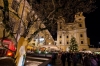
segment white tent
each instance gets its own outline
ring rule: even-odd
[[[78,52],[89,53],[93,53],[91,51],[87,50],[85,51],[80,51]]]
[[[55,45],[43,45],[40,47],[44,47],[48,49],[61,50]]]

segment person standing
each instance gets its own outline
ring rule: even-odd
[[[91,66],[90,58],[87,54],[84,58],[83,62],[83,66]]]
[[[62,65],[65,66],[66,58],[66,53],[64,51],[61,56]]]
[[[91,66],[98,66],[98,64],[96,60],[95,61],[94,57],[91,57],[90,62],[91,62]]]
[[[73,66],[77,66],[78,60],[77,54],[75,53],[74,52],[72,56]]]
[[[67,53],[67,60],[68,66],[71,66],[71,53]]]

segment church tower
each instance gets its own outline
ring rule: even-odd
[[[61,50],[62,48],[62,50],[66,48],[65,46],[66,44],[65,38],[66,39],[65,37],[66,33],[65,27],[66,27],[64,18],[63,17],[59,17],[57,21],[57,25],[58,23],[57,28],[57,45]]]
[[[85,17],[83,16],[83,12],[78,12],[75,16],[75,23],[77,23],[77,35],[78,33],[76,40],[77,38],[78,45],[79,43],[79,48],[80,50],[84,50],[90,48],[88,47],[88,43],[87,39],[88,41],[87,35],[85,23]]]

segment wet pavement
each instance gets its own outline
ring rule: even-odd
[[[49,58],[43,57],[32,57],[28,56],[27,55],[26,60],[25,66],[47,66],[49,64],[50,60]]]
[[[51,65],[54,66],[62,66],[61,60],[59,59],[57,59],[55,65]],[[78,63],[77,66],[84,66],[80,63]],[[68,66],[68,64],[66,60],[65,66]],[[73,66],[73,63],[71,63],[71,66]]]

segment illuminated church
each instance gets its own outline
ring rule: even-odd
[[[85,50],[89,49],[88,44],[88,39],[86,30],[85,21],[85,17],[84,17],[82,12],[80,12],[75,15],[75,19],[73,23],[65,23],[65,19],[64,21],[63,17],[59,17],[58,21],[57,22],[58,25],[57,30],[57,44],[56,45],[61,49],[65,51],[68,51],[69,49],[70,41],[72,36],[75,37],[78,45],[78,50]]]

